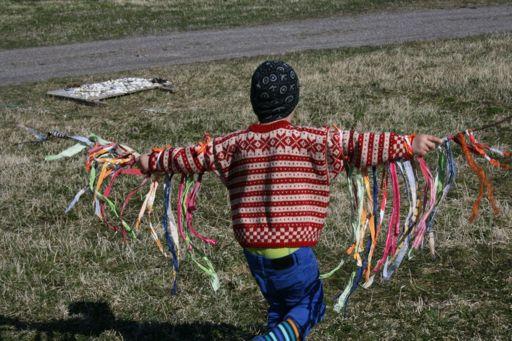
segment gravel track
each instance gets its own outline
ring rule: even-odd
[[[55,46],[6,50],[0,51],[0,86],[46,80],[51,78],[133,70],[165,65],[182,64],[261,55],[278,54],[304,50],[364,46],[377,46],[395,43],[461,37],[500,32],[512,32],[512,5],[450,9],[424,10],[405,12],[384,12],[365,15],[312,19],[275,24],[224,29],[177,32],[156,36],[139,37]]]

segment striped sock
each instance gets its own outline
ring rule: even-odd
[[[290,318],[278,324],[276,327],[271,329],[268,333],[260,336],[252,340],[278,341],[296,341],[300,340],[299,330],[296,324]]]

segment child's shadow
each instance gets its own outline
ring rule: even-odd
[[[29,322],[0,315],[0,338],[7,330],[28,331],[36,331],[36,340],[44,338],[51,339],[55,338],[62,339],[69,339],[79,335],[97,337],[107,330],[112,330],[122,335],[125,340],[165,339],[170,340],[248,340],[253,334],[246,330],[241,329],[231,325],[193,322],[184,324],[175,324],[163,322],[142,322],[131,320],[117,319],[112,312],[108,304],[104,302],[73,302],[68,307],[69,314],[73,317],[68,319],[52,320],[45,322]]]

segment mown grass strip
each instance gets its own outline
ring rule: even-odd
[[[205,1],[201,0],[173,0],[169,1],[121,0],[95,1],[84,0],[70,1],[59,1],[55,0],[33,1],[1,0],[0,5],[0,49],[40,46],[120,38],[120,37],[156,34],[179,30],[188,30],[259,24],[326,16],[363,13],[368,11],[387,10],[407,10],[421,8],[445,8],[471,5],[471,6],[502,3],[508,3],[504,0],[451,0],[447,1],[431,0],[417,0],[413,1],[397,0],[323,0],[307,1],[285,0],[280,1],[250,0]]]

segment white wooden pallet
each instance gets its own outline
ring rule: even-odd
[[[88,104],[95,105],[101,105],[105,104],[102,100],[115,97],[122,96],[142,91],[157,89],[173,92],[176,91],[174,87],[169,81],[158,78],[148,79],[131,77],[133,78],[121,78],[97,83],[85,84],[78,87],[72,87],[48,91],[47,94],[52,96],[74,100]]]

